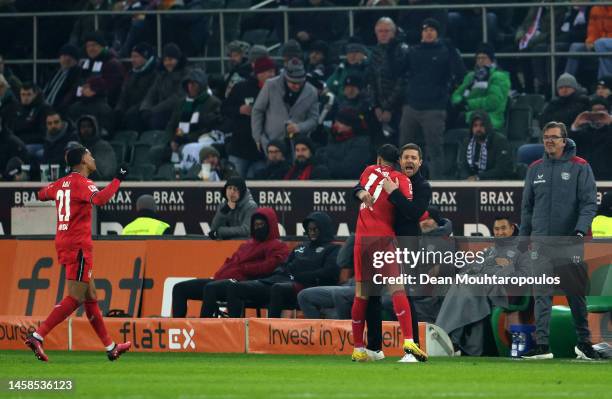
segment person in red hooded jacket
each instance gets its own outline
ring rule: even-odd
[[[272,273],[276,267],[286,260],[289,254],[289,249],[286,244],[279,239],[278,218],[273,208],[258,208],[251,217],[251,238],[242,244],[231,257],[227,258],[223,265],[219,268],[212,278],[194,279],[182,282],[174,286],[172,296],[173,317],[185,317],[187,312],[187,300],[203,300],[200,317],[213,317],[218,311],[217,300],[225,300],[226,287],[233,281],[242,281],[262,278]]]

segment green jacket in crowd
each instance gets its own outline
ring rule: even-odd
[[[453,105],[459,104],[465,100],[466,114],[466,122],[469,123],[473,112],[477,110],[482,110],[487,112],[495,129],[500,130],[504,128],[505,118],[505,111],[511,86],[510,78],[508,73],[493,67],[489,73],[489,77],[487,81],[479,82],[475,79],[476,72],[472,71],[467,74],[462,83],[452,94],[451,101]]]

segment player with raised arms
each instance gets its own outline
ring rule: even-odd
[[[363,337],[368,300],[374,289],[372,278],[374,270],[371,259],[374,251],[395,251],[396,243],[393,225],[395,214],[395,207],[388,199],[388,195],[383,188],[383,184],[386,179],[393,181],[399,186],[400,192],[412,201],[412,188],[409,178],[403,174],[395,170],[394,165],[399,161],[399,151],[394,145],[386,144],[377,149],[377,163],[366,168],[361,175],[359,183],[371,196],[371,201],[367,203],[362,203],[358,215],[356,230],[354,252],[355,282],[355,296],[351,314],[354,345],[352,360],[362,362],[368,360]],[[427,354],[414,343],[413,338],[411,312],[407,297],[402,284],[387,284],[386,287],[391,294],[393,305],[404,339],[403,347],[406,354],[399,362],[414,362],[427,360]],[[378,272],[388,277],[400,276],[400,266],[394,263],[384,265]]]
[[[59,263],[65,267],[68,291],[68,295],[60,303],[56,305],[45,321],[39,326],[37,330],[26,338],[25,343],[41,361],[49,361],[43,349],[43,338],[55,327],[67,318],[83,303],[88,320],[105,347],[107,352],[108,359],[112,361],[117,359],[132,346],[130,341],[116,345],[108,335],[97,301],[96,290],[92,276],[93,259],[92,254],[91,221],[92,205],[104,206],[118,190],[121,182],[127,176],[127,169],[122,166],[117,175],[108,186],[101,190],[87,177],[97,170],[95,160],[89,150],[80,145],[68,149],[65,156],[67,165],[71,168],[71,173],[41,189],[37,194],[39,201],[55,201],[57,213],[57,223],[55,243]]]

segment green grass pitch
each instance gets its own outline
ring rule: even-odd
[[[395,357],[374,363],[352,363],[347,356],[297,356],[164,353],[128,353],[114,363],[108,361],[104,353],[88,352],[49,352],[50,362],[45,364],[36,360],[30,351],[0,351],[0,379],[4,386],[0,388],[0,397],[13,398],[158,398],[297,398],[356,398],[566,398],[612,398],[612,361],[588,362],[572,360],[528,361],[493,358],[432,358],[428,363],[414,364],[398,364]],[[6,387],[8,378],[25,379],[72,378],[76,385],[73,393],[9,392]]]

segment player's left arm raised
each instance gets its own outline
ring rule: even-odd
[[[39,201],[48,201],[55,200],[55,183],[52,183],[40,189],[37,194],[37,197]]]
[[[97,206],[102,206],[106,204],[114,195],[118,190],[121,182],[124,180],[128,173],[128,168],[123,164],[119,169],[115,178],[103,189],[98,191],[95,186],[90,186],[89,188],[92,193],[90,199],[91,203]]]

